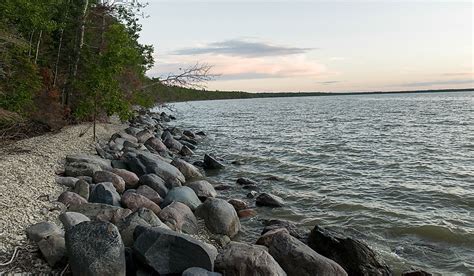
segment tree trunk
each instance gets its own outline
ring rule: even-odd
[[[28,55],[29,59],[31,57],[32,41],[35,31],[33,30],[30,35],[29,44]]]
[[[54,77],[53,82],[53,87],[55,86],[57,81],[58,67],[60,58],[60,54],[62,46],[62,42],[63,38],[64,29],[61,29],[60,34],[58,50],[55,65]]]
[[[42,30],[40,30],[37,44],[36,49],[34,64],[37,64],[38,55],[39,53],[39,49],[41,41],[42,35]]]

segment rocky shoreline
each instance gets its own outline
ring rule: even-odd
[[[27,237],[36,244],[43,257],[52,268],[75,275],[311,275],[393,275],[392,271],[367,244],[316,225],[312,230],[300,228],[296,224],[281,220],[268,220],[262,227],[262,236],[253,244],[232,241],[241,228],[240,220],[257,215],[257,208],[279,208],[285,205],[285,200],[269,193],[258,192],[258,183],[252,179],[242,178],[237,179],[235,185],[249,191],[245,198],[222,198],[218,191],[230,188],[226,185],[213,184],[204,176],[206,171],[218,172],[228,166],[227,162],[211,154],[205,154],[202,161],[192,162],[193,151],[207,135],[201,130],[183,130],[168,124],[175,117],[166,114],[142,111],[129,122],[128,127],[113,134],[108,141],[96,145],[97,154],[75,154],[66,156],[65,168],[56,179],[57,184],[68,188],[57,198],[64,210],[59,216],[62,226],[49,221],[33,224],[26,229]],[[421,270],[412,270],[402,275],[431,275]]]

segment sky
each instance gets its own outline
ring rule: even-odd
[[[198,63],[211,65],[213,74],[219,75],[207,84],[207,89],[258,92],[304,92],[387,91],[474,87],[473,1],[393,1],[389,0],[369,1],[320,1],[266,1],[250,0],[234,1],[148,0],[149,4],[144,10],[147,17],[140,20],[143,27],[140,39],[142,43],[153,44],[155,49],[155,66],[147,73],[151,76],[160,77]]]

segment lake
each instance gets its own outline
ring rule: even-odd
[[[196,150],[196,160],[208,152],[217,154],[228,162],[226,169],[208,176],[212,182],[234,185],[235,189],[219,192],[222,198],[244,198],[247,192],[234,183],[238,177],[248,177],[258,181],[262,191],[273,193],[285,199],[286,207],[278,208],[259,207],[257,217],[242,221],[243,229],[237,238],[254,243],[263,228],[262,221],[273,217],[296,222],[309,229],[316,224],[334,229],[367,242],[397,273],[412,266],[423,268],[429,271],[452,275],[473,275],[474,266],[474,92],[457,92],[452,93],[334,96],[206,101],[173,104],[178,119],[175,124],[188,128],[205,131],[209,136]],[[278,181],[264,180],[270,176],[278,177]],[[242,165],[231,165],[234,160],[242,161]]]

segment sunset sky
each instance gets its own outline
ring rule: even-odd
[[[414,90],[436,88],[461,88],[474,87],[473,18],[473,5],[471,1],[276,1],[168,1],[150,0],[145,12],[149,17],[142,20],[143,28],[141,41],[155,46],[155,66],[148,74],[152,76],[162,76],[197,62],[213,65],[213,73],[221,75],[207,85],[210,90],[236,90],[256,92],[298,91],[332,91]]]

